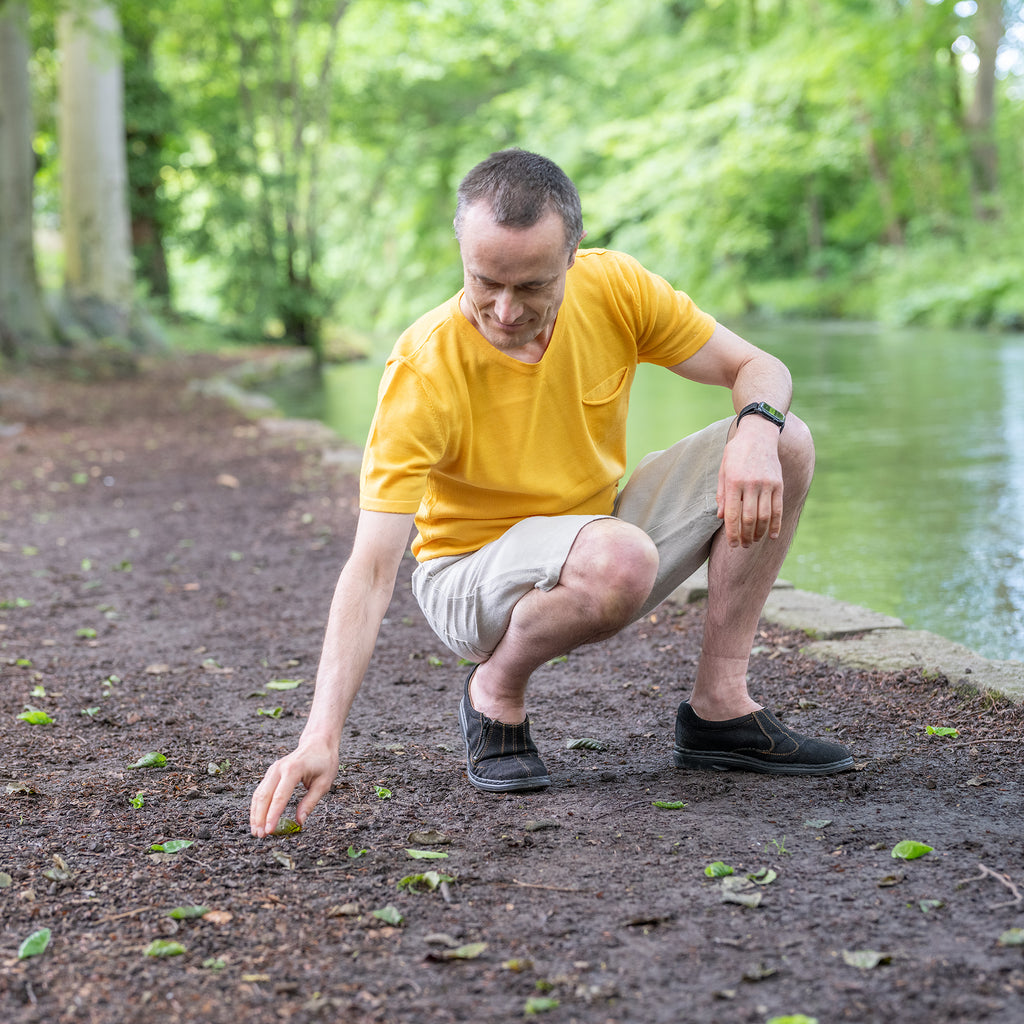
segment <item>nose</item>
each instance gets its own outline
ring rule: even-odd
[[[522,304],[516,297],[514,289],[504,287],[498,294],[494,304],[494,313],[501,322],[506,325],[514,324],[522,314],[523,308]]]

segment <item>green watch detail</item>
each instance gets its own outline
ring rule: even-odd
[[[747,405],[737,415],[736,421],[737,425],[743,417],[749,414],[754,413],[766,418],[777,426],[781,432],[785,424],[785,414],[764,402],[755,402]]]

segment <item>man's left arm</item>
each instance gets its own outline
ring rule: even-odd
[[[783,478],[779,452],[780,429],[776,424],[757,413],[743,417],[731,430],[720,467],[717,492],[718,516],[722,519],[729,545],[748,547],[765,537],[777,538],[781,530],[783,506]],[[670,367],[673,372],[695,381],[729,388],[737,414],[750,403],[764,402],[785,415],[792,399],[792,381],[789,371],[781,361],[719,324],[705,344],[685,361]]]

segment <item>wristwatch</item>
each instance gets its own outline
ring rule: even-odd
[[[749,414],[754,413],[766,418],[777,426],[781,432],[785,424],[785,414],[764,402],[754,402],[745,406],[738,414],[736,418],[737,425],[743,417]]]

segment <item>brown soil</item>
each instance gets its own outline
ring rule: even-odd
[[[309,703],[328,600],[353,535],[357,481],[308,442],[265,430],[211,399],[188,397],[186,382],[221,368],[221,360],[191,357],[149,366],[141,377],[90,384],[37,376],[5,381],[0,416],[27,422],[22,433],[0,439],[1,872],[0,1019],[10,1022],[384,1022],[515,1021],[533,1011],[561,1022],[758,1022],[798,1012],[825,1022],[1017,1022],[1024,1018],[1024,951],[1007,932],[1024,925],[1021,708],[910,673],[882,675],[823,665],[800,654],[803,637],[765,625],[751,664],[752,693],[802,731],[839,736],[856,751],[857,771],[821,780],[684,772],[671,768],[672,720],[698,657],[701,608],[664,606],[651,619],[537,672],[529,710],[554,784],[543,794],[482,795],[467,785],[455,712],[464,671],[428,631],[409,592],[407,562],[345,740],[340,779],[301,834],[257,842],[247,832],[248,797],[270,760],[291,748]],[[771,867],[776,880],[750,888],[760,906],[723,902],[723,884],[703,870],[719,860],[741,876]],[[408,891],[402,878],[434,870],[454,877],[433,892]],[[53,932],[44,954],[18,960],[19,943],[41,927]],[[919,860],[894,860],[889,851],[908,838],[935,847]],[[177,940],[185,952],[161,959],[144,954],[153,939]],[[33,725],[16,718],[29,704],[52,715],[53,725]],[[179,923],[167,911],[202,904],[213,913]],[[850,966],[846,957],[865,950],[883,954],[876,967]],[[161,768],[129,768],[150,750],[167,756]],[[152,844],[194,839],[181,853],[153,853]],[[570,738],[600,739],[605,750],[567,749]],[[447,853],[447,860],[410,859],[408,847]],[[925,725],[957,726],[958,738],[926,735]],[[396,926],[373,913],[389,905],[403,916]],[[266,689],[276,679],[303,680],[295,690]]]

